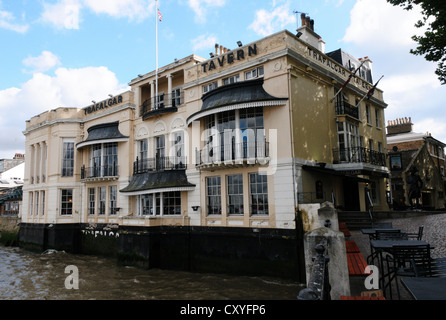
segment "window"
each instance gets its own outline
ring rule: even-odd
[[[29,215],[32,216],[33,214],[33,192],[29,192]]]
[[[102,164],[102,145],[99,144],[91,146],[90,153],[91,158],[90,161],[92,169],[91,174],[91,176],[95,177],[99,177],[100,175],[101,168]]]
[[[253,70],[249,71],[245,73],[245,80],[249,80],[255,78],[260,77],[264,75],[264,70],[263,66],[258,68],[257,68]]]
[[[170,161],[174,161],[173,165],[185,165],[184,152],[184,131],[178,131],[173,133],[173,147],[172,149],[174,153],[173,155],[173,159]]]
[[[101,215],[105,215],[106,201],[106,187],[99,187],[99,210],[98,214]]]
[[[151,215],[153,212],[153,194],[143,194],[145,195],[141,195],[141,215]]]
[[[71,189],[62,189],[61,192],[61,209],[60,214],[63,215],[72,215],[73,195],[73,190]]]
[[[253,173],[249,175],[250,189],[250,215],[268,215],[269,210],[268,209],[268,198],[267,179],[267,175],[265,174]]]
[[[89,196],[88,209],[88,214],[90,215],[94,215],[95,213],[95,188],[89,188],[88,191]]]
[[[371,124],[371,116],[370,109],[370,105],[366,105],[366,116],[367,124]]]
[[[39,193],[37,190],[35,193],[35,215],[37,216],[39,213]]]
[[[164,169],[165,146],[165,136],[159,136],[155,137],[155,148],[156,164],[156,168],[157,170],[161,170]]]
[[[104,147],[104,169],[103,176],[117,176],[117,169],[118,157],[117,152],[118,146],[116,142],[112,143],[108,143],[104,144],[103,149]]]
[[[375,116],[376,126],[377,128],[381,128],[380,123],[380,110],[376,108],[375,111]]]
[[[45,213],[45,191],[41,191],[41,195],[42,199],[41,204],[41,215],[43,216]]]
[[[223,85],[226,85],[231,84],[237,82],[241,81],[240,80],[240,76],[238,74],[224,79],[221,81],[223,81]]]
[[[227,192],[228,202],[227,206],[228,214],[244,214],[243,207],[243,179],[241,173],[236,175],[231,175],[227,176]]]
[[[144,170],[148,169],[148,140],[146,139],[139,141],[139,151],[138,166],[140,166],[136,169],[140,170]]]
[[[203,93],[206,93],[211,91],[217,88],[218,86],[217,82],[214,82],[203,86]]]
[[[117,186],[110,186],[109,189],[109,215],[116,215],[117,209]]]
[[[171,104],[172,102],[172,107],[176,107],[180,105],[181,105],[181,89],[177,88],[179,89],[176,89],[172,90],[172,98]]]
[[[218,176],[214,177],[208,177],[206,178],[207,200],[207,213],[208,215],[217,214],[221,214],[221,178]]]
[[[369,139],[368,142],[369,140],[369,150],[373,151],[374,149],[374,143],[373,139]]]
[[[164,93],[160,93],[155,100],[155,104],[154,108],[155,110],[164,108]]]
[[[163,193],[163,215],[180,215],[181,213],[181,194],[178,190],[173,192],[167,192]]]
[[[63,144],[62,165],[62,176],[65,177],[72,177],[73,175],[74,161],[74,139],[69,138],[71,139],[63,139]]]

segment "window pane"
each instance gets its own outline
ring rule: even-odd
[[[266,215],[269,213],[268,206],[268,198],[267,179],[267,175],[263,175],[256,173],[252,173],[254,174],[250,174],[250,211],[251,215],[263,214]]]
[[[74,143],[73,139],[64,139],[63,142],[62,166],[62,176],[65,177],[72,177],[73,175],[74,161]]]
[[[221,214],[221,181],[220,177],[207,177],[206,179],[208,195],[207,193],[207,211],[208,215],[213,214]]]
[[[228,200],[228,214],[244,214],[243,207],[243,179],[241,174],[233,175],[227,176]]]
[[[61,192],[61,215],[71,215],[72,213],[72,202],[73,198],[72,189],[62,189]]]

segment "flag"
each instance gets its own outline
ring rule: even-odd
[[[367,97],[368,101],[371,97],[372,96],[373,96],[375,90],[379,82],[382,79],[383,75],[375,84],[369,91],[368,90]]]
[[[159,21],[162,21],[162,16],[158,8],[158,15]]]

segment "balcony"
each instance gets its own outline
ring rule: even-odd
[[[252,142],[235,143],[217,146],[209,145],[205,146],[202,150],[196,150],[196,167],[205,168],[209,167],[213,169],[217,166],[230,167],[236,167],[259,164],[263,165],[269,163],[269,143],[265,141],[256,141]]]
[[[153,97],[145,100],[140,107],[140,113],[144,121],[145,120],[153,116],[162,114],[167,113],[175,112],[178,110],[178,106],[182,105],[184,102],[184,94],[182,91],[181,93],[171,94],[162,94],[157,97]]]
[[[133,175],[137,174],[151,172],[157,172],[169,170],[185,170],[187,166],[185,157],[160,157],[141,159],[141,160],[137,158],[133,165]]]
[[[337,101],[336,100],[335,109],[336,115],[346,115],[356,119],[359,119],[359,112],[357,107],[349,104],[344,101],[341,102]]]
[[[115,163],[111,165],[97,166],[89,167],[85,167],[85,165],[81,167],[81,180],[86,181],[94,181],[109,180],[113,180],[117,179],[119,175],[118,171],[118,167]]]
[[[386,154],[384,153],[372,150],[362,147],[352,147],[354,148],[334,149],[333,152],[333,159],[334,157],[333,163],[337,164],[342,163],[366,163],[374,165],[386,167]]]

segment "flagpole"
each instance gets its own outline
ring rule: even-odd
[[[358,68],[355,69],[354,72],[351,72],[348,78],[341,87],[338,91],[330,101],[330,103],[332,102],[348,83],[351,79],[362,66],[365,62],[367,60],[363,60]]]
[[[156,83],[155,88],[156,86],[155,101],[155,108],[158,108],[158,0],[155,0],[156,4],[155,12],[156,28],[156,77],[155,81]]]
[[[372,93],[372,90],[374,90],[379,82],[384,76],[384,74],[375,84],[361,99],[357,104],[356,107],[359,107],[360,103],[368,96],[371,91]]]

